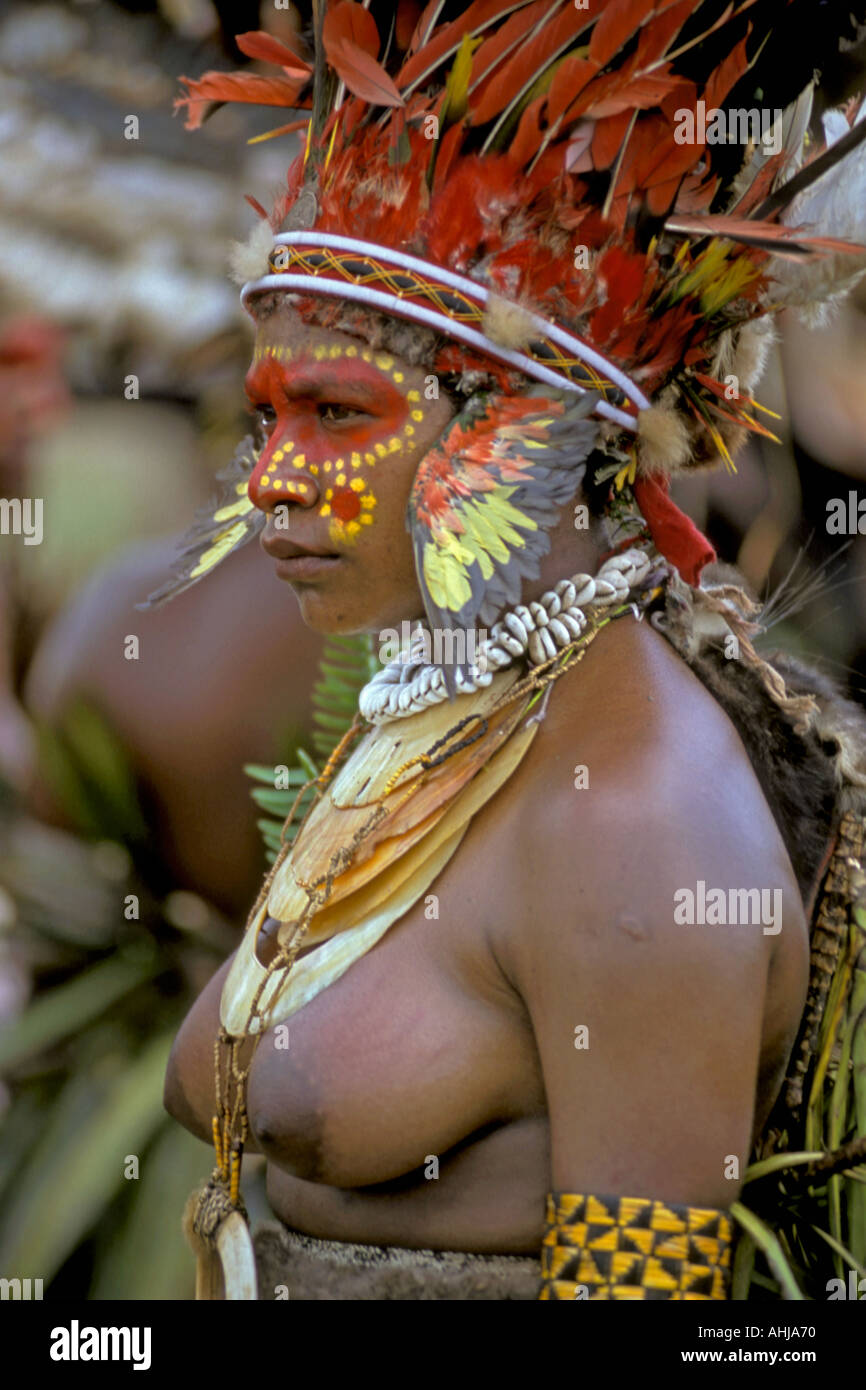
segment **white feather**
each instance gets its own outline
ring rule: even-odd
[[[274,245],[274,233],[268,220],[261,218],[253,228],[246,243],[234,241],[229,244],[229,269],[231,279],[240,285],[259,278],[268,273],[268,257]]]
[[[781,219],[786,226],[807,228],[809,235],[833,237],[860,243],[866,242],[866,144],[865,140],[812,185],[794,198]],[[816,255],[801,262],[787,261],[775,256],[770,263],[771,284],[767,297],[769,301],[798,309],[798,318],[811,327],[819,326],[831,317],[831,307],[847,294],[866,272],[866,255]],[[825,113],[823,121],[828,147],[849,130],[844,115],[836,111]],[[865,102],[856,118],[858,123],[866,117]]]

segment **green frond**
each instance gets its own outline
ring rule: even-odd
[[[794,1301],[803,1301],[805,1296],[800,1289],[793,1271],[780,1241],[775,1232],[753,1212],[738,1202],[734,1202],[730,1208],[731,1214],[738,1223],[745,1230],[752,1241],[763,1253],[773,1273],[776,1277],[786,1299]]]
[[[778,1140],[780,1150],[751,1165],[745,1173],[745,1184],[759,1184],[761,1215],[737,1202],[730,1210],[743,1229],[735,1257],[732,1290],[733,1298],[747,1297],[750,1286],[766,1288],[766,1276],[754,1268],[755,1253],[760,1251],[779,1284],[779,1296],[786,1298],[825,1298],[829,1278],[844,1278],[847,1269],[866,1272],[866,1165],[863,1161],[863,1147],[866,1143],[866,902],[852,903],[847,932],[827,993],[814,1058],[804,1079],[805,1111],[799,1124],[791,1123]]]
[[[371,638],[365,634],[348,637],[326,637],[312,692],[312,743],[318,762],[304,749],[298,748],[295,753],[295,765],[289,767],[288,788],[275,788],[274,768],[258,764],[250,764],[244,769],[253,780],[267,786],[252,788],[251,795],[257,806],[269,813],[269,818],[256,822],[264,840],[267,861],[272,864],[283,843],[291,844],[312,803],[314,794],[312,787],[308,787],[295,810],[291,823],[287,822],[300,789],[315,780],[351,725],[357,709],[360,691],[378,669]]]

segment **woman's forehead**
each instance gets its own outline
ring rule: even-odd
[[[361,332],[349,333],[343,330],[309,321],[289,304],[256,319],[255,350],[281,349],[280,357],[286,360],[305,358],[318,362],[348,360],[358,360],[392,368],[399,360],[396,354],[374,346],[373,342]]]

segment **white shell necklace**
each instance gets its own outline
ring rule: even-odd
[[[489,637],[477,645],[474,661],[465,672],[454,671],[457,693],[470,694],[490,684],[494,673],[523,658],[538,666],[581,637],[593,612],[626,602],[631,591],[642,584],[658,561],[644,550],[634,547],[606,559],[595,577],[582,572],[560,581],[536,601],[509,610],[491,628]],[[449,698],[443,669],[429,662],[429,634],[418,629],[406,649],[381,669],[360,691],[359,709],[364,718],[375,724],[409,716]]]

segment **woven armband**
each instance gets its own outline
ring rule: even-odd
[[[731,1218],[721,1210],[669,1204],[657,1200],[558,1193],[548,1195],[545,1234],[541,1250],[542,1284],[539,1298],[550,1300],[624,1300],[628,1299],[725,1300],[728,1296],[732,1233]]]

